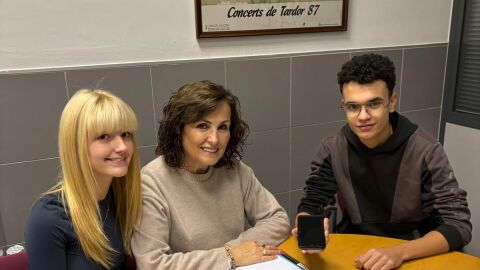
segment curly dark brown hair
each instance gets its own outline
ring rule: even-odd
[[[378,80],[382,80],[386,83],[390,96],[392,95],[395,85],[396,80],[394,63],[386,56],[375,54],[365,54],[354,57],[343,65],[340,72],[337,75],[337,80],[342,94],[343,92],[343,85],[351,81],[361,84],[368,84]]]
[[[238,98],[222,86],[209,81],[199,81],[182,86],[171,96],[169,101],[163,109],[163,119],[159,121],[158,138],[158,145],[155,151],[156,155],[163,155],[166,162],[170,167],[180,168],[183,165],[184,155],[182,143],[182,133],[185,125],[199,120],[204,116],[215,110],[220,102],[224,101],[229,104],[231,111],[230,138],[225,152],[221,159],[213,167],[227,166],[227,168],[232,168],[237,160],[241,160],[243,155],[243,146],[249,133],[249,125],[241,119],[240,110],[240,104]]]

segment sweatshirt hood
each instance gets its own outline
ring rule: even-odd
[[[383,153],[391,151],[402,145],[413,133],[417,130],[418,126],[410,121],[405,117],[395,112],[389,114],[389,119],[391,126],[392,124],[393,133],[383,144],[371,149],[362,143],[356,134],[352,131],[348,125],[348,123],[342,128],[342,132],[346,137],[349,143],[353,145],[353,147],[361,151],[371,153],[371,154],[378,153]]]

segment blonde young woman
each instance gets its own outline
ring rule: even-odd
[[[61,116],[59,131],[59,152],[62,170],[62,180],[39,199],[32,208],[26,227],[25,235],[29,269],[69,270],[78,269],[86,270],[95,269],[122,269],[127,254],[131,254],[131,236],[141,217],[141,200],[139,164],[134,135],[137,128],[137,121],[133,110],[119,98],[108,92],[101,90],[80,90],[68,102]]]

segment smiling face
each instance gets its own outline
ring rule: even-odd
[[[351,81],[343,85],[343,104],[358,104],[362,105],[382,102],[382,105],[375,109],[368,108],[368,106],[361,106],[360,112],[356,113],[346,112],[347,120],[349,127],[358,137],[363,144],[370,148],[374,148],[382,144],[388,139],[392,132],[389,120],[389,113],[394,111],[397,98],[395,92],[389,99],[389,92],[386,83],[382,80],[378,80],[367,84],[361,84]]]
[[[200,120],[185,125],[182,132],[182,142],[184,157],[183,164],[183,168],[193,173],[203,173],[207,171],[209,166],[215,165],[223,156],[227,147],[230,137],[230,130],[231,112],[229,104],[222,100],[217,106],[215,110],[204,116]]]
[[[110,183],[113,177],[122,177],[127,174],[130,161],[133,153],[134,145],[131,132],[113,132],[100,135],[91,141],[88,146],[90,163],[95,179],[100,183]]]

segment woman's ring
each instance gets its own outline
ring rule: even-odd
[[[262,256],[266,256],[267,254],[266,248],[264,247],[263,249]]]

